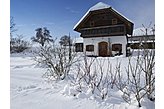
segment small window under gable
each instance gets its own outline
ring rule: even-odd
[[[95,25],[94,22],[95,21],[90,21],[90,27],[93,27]]]
[[[112,25],[113,25],[117,24],[117,20],[118,19],[114,18],[112,20]]]
[[[94,45],[86,45],[86,51],[94,51]]]

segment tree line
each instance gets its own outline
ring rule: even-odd
[[[17,34],[15,38],[13,34],[17,32],[15,31],[19,31],[18,30],[16,27],[16,23],[14,22],[14,18],[12,17],[10,17],[10,53],[18,53],[22,52],[27,49],[31,47],[31,43],[28,41],[24,39],[24,35],[19,35]],[[36,36],[31,37],[31,41],[39,44],[43,47],[44,46],[47,44],[52,43],[56,40],[54,38],[51,34],[50,31],[47,27],[39,28],[41,27],[35,29],[36,34],[34,35]],[[70,36],[66,35],[65,35],[60,38],[59,43],[62,46],[72,46],[72,40]]]

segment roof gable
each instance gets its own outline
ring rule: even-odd
[[[91,13],[95,11],[106,9],[109,9],[110,10],[125,22],[131,23],[132,26],[134,24],[127,18],[121,14],[113,8],[110,6],[104,3],[100,2],[90,8],[85,14],[74,27],[73,29],[77,31],[77,29],[81,23],[82,24],[88,17],[88,15],[89,17]]]

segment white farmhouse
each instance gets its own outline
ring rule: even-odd
[[[110,6],[101,2],[99,2],[88,10],[88,12],[81,18],[79,22],[75,25],[74,30],[82,34],[80,35],[83,39],[83,44],[81,43],[77,43],[76,46],[77,52],[82,51],[86,53],[86,55],[93,56],[111,56],[124,54],[122,55],[126,56],[127,40],[127,35],[132,35],[133,31],[133,23],[118,12]]]

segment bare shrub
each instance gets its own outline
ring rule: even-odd
[[[110,68],[106,68],[105,61],[107,60],[103,59],[99,59],[92,57],[88,57],[85,55],[82,60],[77,65],[77,69],[78,69],[76,73],[76,77],[74,78],[73,83],[74,85],[78,85],[79,87],[78,91],[80,92],[84,92],[89,89],[91,89],[92,94],[96,97],[101,98],[103,101],[108,95],[109,87],[111,83],[110,81],[110,77],[108,71],[109,73]],[[109,64],[108,66],[110,66]]]
[[[144,89],[146,90],[148,99],[150,99],[152,101],[156,100],[155,99],[154,94],[155,94],[154,90],[155,92],[155,70],[154,72],[155,68],[155,50],[150,50],[144,49],[142,58],[141,62],[144,64],[139,66],[141,67],[141,68],[145,75],[146,88]]]
[[[29,42],[23,39],[23,35],[16,35],[18,36],[14,38],[10,38],[10,53],[18,53],[22,52],[27,49],[31,47],[29,46],[31,46]]]
[[[145,90],[144,92],[145,84],[142,84],[142,80],[144,80],[140,77],[143,77],[142,68],[140,66],[142,65],[140,56],[138,54],[135,65],[132,65],[131,60],[131,58],[129,58],[129,61],[128,66],[129,72],[126,72],[132,75],[131,76],[129,80],[130,82],[129,87],[131,88],[129,89],[134,95],[135,93],[135,97],[138,103],[138,106],[141,107],[141,100],[146,94]]]
[[[36,51],[36,57],[34,57],[34,60],[38,62],[40,64],[45,66],[46,68],[47,66],[47,72],[42,76],[44,77],[51,80],[53,79],[54,80],[61,80],[65,79],[69,72],[71,67],[74,62],[75,61],[73,61],[76,55],[72,52],[71,54],[72,56],[71,60],[69,59],[68,54],[68,49],[64,47],[60,46],[56,46],[55,44],[52,45],[48,44],[44,46],[40,46],[40,51],[39,49],[37,53]]]
[[[144,71],[145,77],[146,86],[145,91],[146,89],[148,99],[151,99],[149,100],[154,101],[155,99],[155,73],[154,68],[155,70],[155,45],[153,44],[152,44],[152,48],[154,48],[154,49],[147,49],[149,48],[148,41],[151,41],[151,43],[155,43],[153,42],[156,40],[152,40],[152,42],[149,38],[147,33],[149,28],[152,27],[151,28],[151,32],[152,32],[154,36],[155,34],[155,25],[154,25],[151,27],[151,26],[152,22],[151,21],[148,27],[145,27],[142,23],[142,25],[144,28],[145,29],[141,31],[145,33],[145,37],[143,41],[140,42],[141,46],[142,44],[141,49],[143,52],[141,62],[142,60],[143,65],[140,65],[140,68],[141,66],[143,73]],[[144,45],[141,43],[145,43]]]
[[[123,100],[130,104],[131,102],[131,97],[130,99],[131,93],[129,90],[129,72],[125,73],[127,74],[127,78],[126,79],[124,75],[123,77],[123,72],[121,70],[121,62],[116,61],[118,62],[117,63],[115,67],[115,73],[114,71],[115,75],[114,77],[116,78],[114,79],[115,81],[114,85],[123,93],[121,97],[123,98]],[[129,71],[128,69],[127,71]]]
[[[119,66],[120,66],[118,63],[117,67],[118,65],[117,69],[118,67],[117,74],[117,80],[116,85],[119,90],[123,92],[122,98],[128,103],[131,103],[131,95],[135,95],[135,99],[137,100],[139,108],[140,106],[141,108],[141,99],[145,97],[145,96],[148,92],[148,90],[145,90],[147,86],[147,85],[144,81],[146,78],[143,71],[143,67],[145,63],[143,61],[144,58],[140,55],[140,51],[138,49],[138,56],[136,57],[128,57],[128,67],[127,65],[126,70],[127,78],[123,78],[122,74],[120,73],[122,73]],[[133,62],[132,60],[133,58]]]

